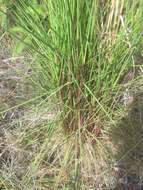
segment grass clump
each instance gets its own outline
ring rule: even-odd
[[[28,137],[24,137],[23,142],[27,139],[32,145],[32,149],[35,157],[32,161],[28,172],[23,179],[28,184],[38,184],[43,185],[43,188],[50,188],[50,184],[54,189],[86,189],[90,186],[95,186],[95,179],[99,174],[100,169],[104,167],[105,173],[114,155],[113,148],[109,146],[105,136],[108,132],[108,126],[116,126],[118,119],[122,117],[123,103],[120,103],[127,88],[129,92],[136,77],[136,67],[142,65],[136,64],[136,57],[142,44],[142,27],[141,23],[142,15],[142,3],[140,0],[134,1],[91,1],[81,0],[77,1],[65,0],[56,1],[52,0],[46,0],[40,1],[39,6],[42,4],[47,14],[46,17],[40,14],[29,1],[19,0],[13,0],[14,11],[11,12],[15,19],[15,24],[23,30],[25,36],[28,36],[28,41],[24,42],[25,46],[29,48],[30,53],[32,53],[33,63],[29,65],[32,75],[29,77],[24,76],[38,91],[40,94],[38,98],[42,103],[36,102],[39,110],[43,106],[52,107],[55,113],[55,117],[44,125],[46,127],[40,127],[41,131],[32,127]],[[32,181],[34,173],[41,169],[42,166],[45,172],[42,178],[38,177]],[[21,32],[16,35],[11,33],[17,39],[23,41]],[[36,141],[31,141],[33,137],[32,133]],[[44,187],[44,182],[49,185]],[[33,186],[26,186],[30,189]],[[38,145],[34,142],[39,141]],[[101,163],[98,165],[99,159]],[[55,183],[52,179],[56,179]],[[111,181],[111,186],[114,186]]]

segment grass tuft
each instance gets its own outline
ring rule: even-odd
[[[37,110],[44,115],[42,110],[49,109],[53,112],[52,118],[46,120],[46,122],[41,119],[43,125],[38,124],[39,118],[26,127],[27,133],[23,128],[18,139],[24,150],[32,151],[34,155],[23,177],[21,176],[21,182],[28,189],[37,188],[50,189],[86,189],[90,187],[95,187],[98,183],[98,178],[104,182],[102,187],[106,186],[111,187],[115,186],[116,180],[114,174],[112,179],[107,178],[107,172],[115,173],[110,167],[112,162],[118,159],[119,155],[115,145],[114,139],[110,138],[114,128],[116,129],[121,120],[125,117],[129,106],[134,100],[130,93],[135,89],[134,84],[139,81],[137,78],[141,65],[138,61],[143,40],[142,35],[143,28],[142,21],[142,16],[143,12],[141,0],[131,1],[117,1],[112,0],[108,1],[64,0],[57,1],[51,0],[36,1],[36,6],[25,0],[13,0],[13,8],[11,11],[15,26],[20,28],[18,32],[10,30],[9,34],[23,43],[29,52],[28,56],[32,58],[32,62],[28,63],[31,75],[22,74],[22,77],[28,81],[35,89],[37,95],[21,105],[33,102]],[[46,11],[46,16],[37,10],[37,5]],[[123,130],[119,126],[119,132],[124,134]],[[128,94],[128,101],[124,100]],[[127,129],[130,124],[126,123]]]

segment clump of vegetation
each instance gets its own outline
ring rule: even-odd
[[[126,104],[123,99],[126,90],[131,91],[134,87],[137,74],[137,67],[142,66],[136,62],[143,41],[142,36],[143,27],[142,23],[142,3],[140,0],[134,1],[94,1],[78,0],[80,1],[62,0],[58,1],[50,0],[32,1],[36,3],[31,5],[30,1],[22,0],[13,0],[10,14],[12,14],[15,26],[8,33],[23,44],[21,51],[25,46],[32,55],[33,62],[30,66],[31,77],[22,75],[38,92],[38,97],[32,99],[25,103],[34,102],[38,108],[47,107],[53,111],[54,115],[49,122],[44,123],[44,127],[40,124],[39,129],[30,127],[30,132],[28,136],[23,138],[23,143],[27,139],[31,146],[35,157],[32,161],[27,175],[25,176],[27,184],[39,184],[45,188],[66,189],[70,188],[75,189],[85,189],[91,185],[95,186],[95,179],[103,165],[107,169],[110,163],[109,160],[114,160],[115,151],[112,143],[107,141],[106,135],[109,135],[109,127],[115,127],[120,119],[125,116],[124,111],[126,106],[131,102],[129,96]],[[40,167],[44,167],[44,174],[40,175],[35,179],[32,177]],[[33,143],[32,138],[39,142],[39,145]],[[102,164],[97,165],[100,159]],[[35,146],[38,150],[36,153]]]

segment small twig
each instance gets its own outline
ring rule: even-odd
[[[26,57],[22,56],[20,57],[11,57],[7,59],[3,59],[2,61],[4,62],[13,61],[17,59],[24,59]]]
[[[0,38],[0,42],[4,36],[5,36],[6,32],[4,32]]]
[[[140,69],[143,74],[143,69],[140,65]]]

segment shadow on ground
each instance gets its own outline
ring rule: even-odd
[[[127,109],[126,116],[123,117],[118,123],[118,124],[110,129],[110,140],[112,143],[116,151],[116,156],[117,164],[115,167],[116,175],[118,183],[117,187],[114,189],[125,190],[143,190],[143,93],[140,93],[135,95],[132,103]]]

